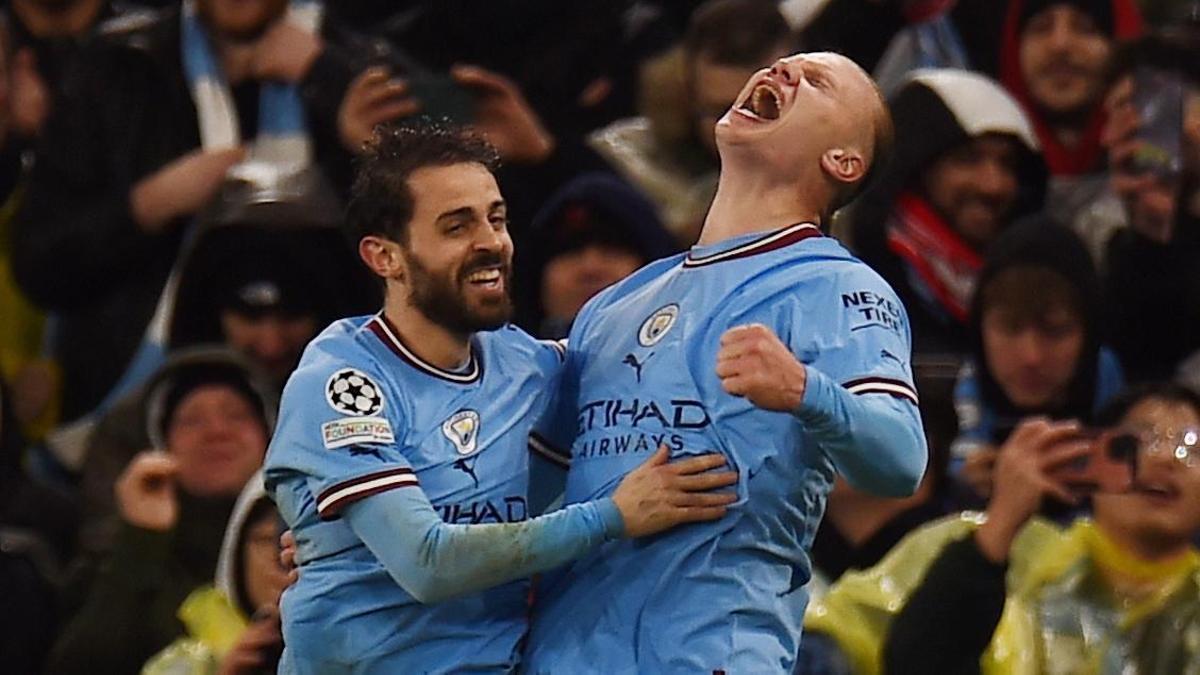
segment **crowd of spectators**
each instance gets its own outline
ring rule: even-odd
[[[890,283],[906,306],[931,462],[915,496],[888,500],[836,484],[813,544],[814,587],[799,673],[1200,673],[1200,251],[1200,2],[1191,0],[347,0],[9,0],[0,7],[0,597],[0,662],[9,673],[270,673],[281,648],[277,603],[287,575],[278,562],[279,520],[258,475],[279,394],[306,343],[334,319],[377,310],[381,295],[339,230],[355,156],[380,122],[427,114],[474,126],[497,147],[515,247],[516,322],[539,338],[562,338],[587,299],[650,261],[693,246],[717,182],[713,127],[753,72],[794,51],[838,50],[874,74],[892,109],[896,147],[860,197],[820,224]],[[1122,443],[1137,467],[1131,484],[1084,491],[1069,471]]]

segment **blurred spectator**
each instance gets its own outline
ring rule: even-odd
[[[522,321],[535,336],[551,339],[565,338],[576,315],[586,301],[604,288],[624,278],[648,262],[674,253],[678,247],[659,219],[652,204],[643,196],[621,180],[606,174],[595,173],[581,176],[567,184],[549,200],[533,221],[527,245],[519,254],[518,268],[523,299],[519,306],[526,316]]]
[[[51,426],[54,417],[56,373],[50,361],[43,356],[45,315],[31,304],[17,286],[12,273],[14,219],[22,198],[25,174],[21,142],[14,130],[12,79],[10,75],[10,37],[0,29],[0,318],[0,378],[9,381],[13,393],[11,427],[19,427],[30,440],[39,440]]]
[[[1200,664],[1200,648],[1188,637],[1200,630],[1200,556],[1190,543],[1200,528],[1200,475],[1195,458],[1200,451],[1186,436],[1200,427],[1200,399],[1190,391],[1174,385],[1159,384],[1122,394],[1100,418],[1101,424],[1133,433],[1138,442],[1139,474],[1131,492],[1094,495],[1095,523],[1081,518],[1065,530],[1035,517],[1045,495],[1071,496],[1063,466],[1093,452],[1090,441],[1081,441],[1079,423],[1026,422],[1002,449],[995,493],[985,517],[969,512],[928,525],[907,537],[875,568],[845,575],[825,597],[811,605],[806,618],[807,637],[831,638],[858,674],[1134,672],[1155,675],[1193,672]]]
[[[1123,387],[1120,366],[1111,351],[1103,347],[1098,282],[1089,254],[1073,232],[1040,216],[1015,226],[996,241],[989,253],[971,304],[972,360],[964,367],[954,394],[961,432],[952,446],[951,472],[969,504],[990,495],[998,448],[1022,421],[1032,417],[1092,421],[1095,412]]]
[[[1099,672],[1184,673],[1200,669],[1200,645],[1190,638],[1200,630],[1200,556],[1190,543],[1200,529],[1200,449],[1195,442],[1200,423],[1200,399],[1192,392],[1170,384],[1129,391],[1100,422],[1133,434],[1138,444],[1138,474],[1131,492],[1093,495],[1095,524],[1082,519],[1064,532],[1032,519],[1043,496],[1068,492],[1061,466],[1090,451],[1090,442],[1077,442],[1079,426],[1031,422],[1017,430],[1001,452],[995,493],[983,522],[971,536],[946,546],[896,617],[884,651],[884,666],[893,673],[963,672],[980,668],[1010,673],[1022,661],[1038,672],[1069,672],[1096,663]]]
[[[256,474],[246,485],[235,506],[226,531],[217,564],[215,584],[199,588],[191,593],[178,610],[178,616],[189,632],[157,654],[142,670],[143,675],[250,675],[265,672],[275,672],[282,645],[279,617],[279,598],[287,584],[287,571],[281,565],[279,555],[280,518],[274,504],[264,492],[261,474]]]
[[[957,69],[918,70],[890,101],[897,139],[892,160],[876,182],[845,214],[856,253],[891,283],[908,310],[916,355],[932,353],[963,354],[969,347],[967,323],[969,303],[986,251],[993,240],[1016,219],[1041,209],[1047,176],[1030,123],[1015,101],[996,83],[980,75]]]
[[[416,104],[403,98],[404,88],[376,70],[353,79],[351,47],[337,42],[343,33],[323,22],[321,36],[313,31],[320,9],[311,3],[280,0],[197,0],[163,12],[146,24],[116,29],[95,39],[68,78],[62,102],[49,117],[14,240],[15,276],[34,302],[58,312],[54,351],[63,371],[63,418],[74,423],[96,408],[114,388],[126,390],[156,362],[138,352],[186,235],[191,217],[213,198],[230,168],[245,156],[244,144],[250,144],[251,168],[267,165],[279,172],[302,168],[312,155],[333,173],[376,121],[413,112]]]
[[[149,447],[158,447],[150,430],[150,417],[155,412],[147,403],[150,396],[166,382],[189,370],[206,368],[246,370],[254,379],[254,386],[273,401],[279,393],[252,361],[224,348],[209,345],[192,347],[178,351],[145,385],[128,395],[101,419],[90,438],[79,484],[79,492],[83,515],[79,536],[78,554],[85,572],[91,563],[107,555],[119,530],[112,486],[137,454]]]
[[[111,547],[90,584],[86,559],[77,579],[84,602],[54,647],[47,669],[55,673],[136,672],[152,655],[185,632],[174,613],[192,590],[211,581],[225,528],[237,496],[261,465],[274,418],[274,407],[247,369],[227,355],[199,353],[181,355],[164,369],[149,390],[145,402],[151,449],[133,458],[115,484],[117,530]],[[108,514],[87,512],[88,519],[104,519]],[[68,605],[79,599],[68,597]]]
[[[693,244],[715,191],[718,165],[713,134],[715,123],[731,106],[752,73],[795,51],[795,37],[773,3],[756,0],[711,0],[700,7],[692,17],[681,48],[664,55],[642,70],[642,116],[619,121],[592,134],[591,145],[616,167],[621,174],[652,199],[667,227],[685,245]]]
[[[1103,152],[1100,142],[1104,118],[1103,104],[1105,74],[1118,41],[1132,38],[1141,32],[1141,21],[1133,0],[1010,0],[1004,30],[999,79],[1023,103],[1032,119],[1052,178],[1047,203],[1050,215],[1061,223],[1070,224],[1082,208],[1097,198],[1104,189]]]
[[[118,21],[132,26],[147,20],[147,12],[134,10],[128,3],[108,0],[11,0],[2,16],[8,33],[9,49],[5,53],[9,76],[8,101],[11,112],[10,129],[19,139],[18,144],[25,148],[39,135],[56,99],[60,96],[66,73],[101,23]]]
[[[1104,242],[1104,280],[1106,317],[1112,342],[1133,380],[1168,378],[1188,355],[1200,348],[1200,249],[1200,24],[1191,35],[1155,36],[1131,45],[1119,61],[1113,87],[1109,95],[1110,121],[1107,131],[1112,189],[1121,206],[1119,229]],[[1095,229],[1095,222],[1078,225],[1098,238],[1113,231],[1109,228]],[[1166,155],[1156,168],[1153,161],[1155,151]],[[1176,82],[1150,80],[1165,77]],[[1183,106],[1182,116],[1172,112]]]
[[[938,487],[945,470],[945,456],[931,462],[921,483],[911,497],[897,498],[879,497],[853,488],[841,477],[837,478],[828,498],[824,516],[812,544],[811,553],[814,568],[829,582],[834,582],[847,571],[864,569],[873,566],[907,534],[921,525],[945,514],[938,496]]]
[[[7,673],[39,673],[42,661],[52,644],[59,626],[56,603],[65,564],[72,550],[77,518],[75,506],[67,497],[31,479],[24,467],[25,444],[13,413],[13,402],[0,377],[0,597],[4,598],[5,611],[0,619],[0,659]]]

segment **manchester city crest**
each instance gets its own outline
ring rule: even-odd
[[[666,334],[674,324],[679,312],[679,306],[675,304],[670,304],[657,310],[642,323],[638,333],[639,344],[644,347],[650,347],[658,343]]]
[[[475,410],[463,410],[454,414],[443,423],[442,432],[453,445],[459,454],[468,455],[476,451],[480,425],[480,416]]]

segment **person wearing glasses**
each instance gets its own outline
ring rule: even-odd
[[[876,568],[846,575],[810,613],[806,631],[825,633],[859,673],[1044,673],[1075,672],[1160,674],[1198,672],[1200,661],[1200,554],[1193,544],[1200,529],[1200,396],[1175,383],[1153,383],[1131,388],[1116,397],[1097,417],[1102,439],[1120,439],[1106,447],[1126,447],[1134,471],[1124,489],[1091,492],[1092,518],[1080,518],[1064,529],[1035,516],[1047,495],[1075,503],[1084,498],[1073,481],[1083,463],[1099,461],[1093,434],[1074,421],[1025,420],[1000,449],[994,476],[994,489],[985,514],[963,513],[936,522],[908,536]]]

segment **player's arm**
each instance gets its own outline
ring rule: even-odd
[[[734,483],[737,475],[731,472],[707,473],[724,464],[723,456],[707,455],[667,464],[668,451],[663,449],[625,478],[611,497],[578,504],[524,522],[470,525],[444,523],[414,479],[399,487],[342,506],[341,515],[402,588],[420,602],[431,603],[477,591],[557,567],[583,555],[608,539],[649,535],[683,523],[717,519],[735,498],[732,493],[711,491]]]
[[[768,327],[759,323],[731,328],[722,336],[716,371],[727,393],[746,398],[760,408],[793,414],[803,423],[808,434],[832,460],[841,474],[855,487],[881,496],[907,496],[914,492],[924,473],[927,451],[914,393],[903,382],[875,382],[872,387],[839,384],[816,367],[802,363]]]

